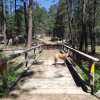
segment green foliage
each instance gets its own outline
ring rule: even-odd
[[[100,65],[98,64],[96,64],[95,75],[95,82],[94,91],[96,92],[100,90]]]
[[[65,31],[66,24],[65,23],[66,10],[65,1],[64,0],[60,0],[59,3],[58,8],[57,6],[57,11],[55,19],[55,22],[53,30],[53,36],[59,37],[59,38],[63,39]]]
[[[94,92],[96,93],[99,89],[100,91],[100,65],[99,64],[96,64],[95,68],[96,67],[95,71],[95,75],[94,88]],[[89,80],[86,74],[77,66],[75,67],[78,72],[83,78],[85,81],[89,81]],[[86,68],[89,68],[88,64],[87,66],[86,64]]]
[[[2,80],[4,84],[2,85],[4,86],[0,86],[0,95],[4,94],[6,91],[8,85],[12,85],[11,84],[20,74],[20,72],[11,72],[13,73],[9,73],[5,74],[5,75]]]
[[[3,92],[4,94],[4,89],[6,89],[2,86],[0,86],[0,96]]]
[[[75,67],[78,72],[82,77],[86,82],[88,79],[87,75],[78,67],[80,66],[75,66]]]
[[[12,73],[8,73],[5,77],[5,82],[8,84],[12,82],[12,80],[13,82],[15,78],[16,79],[20,74],[20,72],[10,72]]]
[[[15,21],[16,27],[16,32],[17,34],[21,34],[23,32],[24,28],[23,29],[24,25],[24,17],[23,12],[24,14],[23,9],[21,6],[18,10],[17,8],[16,15],[16,23]]]
[[[14,31],[13,27],[14,23],[13,25],[14,18],[11,16],[7,16],[7,24],[8,22],[7,27],[7,31],[9,36],[12,37],[12,32]]]
[[[0,95],[4,94],[6,91],[8,84],[10,86],[15,79],[18,78],[18,77],[20,74],[22,70],[21,69],[14,72],[15,71],[13,71],[5,73],[2,77],[2,75],[0,75],[0,82],[4,84],[0,86]],[[11,70],[15,68],[13,67],[19,64],[13,61],[12,61],[8,63],[7,66],[7,71],[11,69]],[[5,56],[3,55],[2,55],[0,56]]]
[[[33,22],[34,34],[46,34],[46,33],[48,29],[48,15],[46,10],[44,9],[46,8],[41,8],[38,6],[36,6],[33,10]]]
[[[55,4],[56,5],[52,5],[49,10],[48,15],[48,35],[54,36],[53,35],[53,30],[55,26],[55,22],[56,20],[55,19],[57,11],[57,5]]]

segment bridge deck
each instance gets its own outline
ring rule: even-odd
[[[96,100],[98,99],[94,97],[90,95],[90,94],[83,91],[82,88],[77,86],[67,66],[63,65],[63,61],[61,60],[59,60],[57,66],[53,65],[53,55],[59,51],[57,50],[44,50],[43,52],[37,61],[33,65],[23,78],[22,78],[10,93],[8,97],[7,96],[7,100],[25,100],[29,98],[31,100]]]

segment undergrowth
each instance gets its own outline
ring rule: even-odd
[[[95,93],[100,90],[100,65],[98,64],[96,64],[95,67],[95,73],[94,74],[95,78],[94,85],[95,83],[94,87],[94,91]],[[75,67],[78,72],[83,78],[85,81],[89,81],[89,80],[86,74],[77,66]],[[89,66],[87,64],[86,66],[89,68]]]

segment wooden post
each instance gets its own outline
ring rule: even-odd
[[[94,95],[94,78],[95,66],[95,62],[92,61],[90,65],[90,76],[91,74],[92,78],[90,78],[90,84],[91,90],[91,94]]]
[[[37,49],[37,55],[39,55],[40,45]]]
[[[27,58],[28,53],[25,53],[25,61]],[[27,67],[28,63],[28,61],[27,61],[25,66]]]
[[[6,59],[0,59],[0,77],[1,75],[0,83],[1,81],[0,86],[3,86],[5,88],[7,84],[5,80],[5,76],[7,76],[4,74],[7,74],[7,64]]]
[[[34,60],[36,56],[36,53],[35,55],[36,49],[34,49]]]
[[[62,50],[64,50],[64,46],[62,44]]]
[[[44,48],[43,49],[43,45],[41,45],[41,52],[42,52]]]
[[[42,51],[42,46],[40,46],[40,48],[39,55]]]
[[[41,50],[41,46],[40,46],[36,49],[38,49],[38,55],[39,55]]]

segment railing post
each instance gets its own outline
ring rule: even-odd
[[[62,45],[62,49],[64,50],[64,45]]]
[[[39,46],[39,54],[41,50],[41,46]]]
[[[35,52],[37,50],[35,49],[34,49],[34,60],[36,56]]]
[[[43,49],[43,45],[41,45],[41,51],[43,51],[44,47]]]
[[[90,79],[90,84],[91,90],[91,94],[94,95],[94,80],[95,76],[94,78],[95,66],[95,62],[92,61],[90,64],[90,74],[92,77]]]
[[[40,47],[39,55],[41,53],[42,49],[42,44]]]
[[[0,86],[4,86],[2,87],[5,88],[7,84],[6,79],[5,81],[5,77],[7,73],[7,64],[6,59],[0,59],[0,78],[1,76],[0,82]]]
[[[59,49],[62,49],[62,45],[60,43],[59,45]]]
[[[39,55],[40,47],[41,46],[37,47],[37,55]]]
[[[27,60],[28,53],[25,53],[25,60]],[[27,67],[28,63],[28,61],[27,61],[25,66]]]

